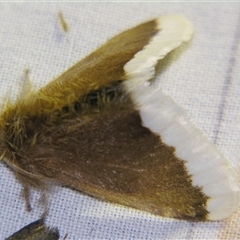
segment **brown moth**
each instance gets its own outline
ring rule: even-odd
[[[59,232],[57,228],[49,228],[45,225],[43,220],[41,219],[36,221],[35,221],[24,227],[6,239],[7,240],[58,240],[59,238]]]
[[[59,184],[72,187],[100,199],[125,205],[162,216],[193,220],[219,220],[228,217],[238,209],[238,189],[235,177],[226,160],[219,151],[192,123],[183,109],[170,98],[154,87],[150,80],[154,77],[156,64],[168,53],[185,41],[189,40],[193,32],[192,24],[183,16],[174,15],[161,17],[139,25],[118,35],[76,64],[46,86],[36,92],[32,92],[22,96],[14,103],[7,103],[0,116],[0,151],[2,158],[13,170],[17,178],[22,183],[27,201],[32,187],[46,192],[50,184]]]

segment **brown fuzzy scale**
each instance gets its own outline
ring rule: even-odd
[[[207,216],[206,203],[208,198],[202,192],[200,188],[192,186],[191,176],[188,175],[184,162],[176,157],[174,153],[175,149],[164,144],[159,137],[143,126],[139,114],[135,109],[130,98],[126,93],[121,83],[125,80],[123,66],[139,51],[144,47],[156,32],[156,21],[150,21],[127,31],[112,39],[102,47],[78,63],[58,78],[36,93],[21,99],[14,105],[7,106],[0,117],[0,150],[4,155],[4,159],[15,171],[16,175],[26,190],[30,187],[35,187],[44,191],[49,183],[54,182],[78,189],[98,198],[144,210],[159,215],[178,218],[197,220],[205,220]]]

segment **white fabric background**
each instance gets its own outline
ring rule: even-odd
[[[163,72],[157,75],[156,79],[166,93],[173,97],[176,101],[186,109],[198,127],[221,149],[240,178],[240,79],[240,3],[56,3],[0,3],[0,97],[16,93],[23,80],[23,69],[30,68],[30,76],[36,89],[42,86],[103,43],[109,38],[126,29],[147,20],[161,15],[178,13],[185,15],[193,22],[195,30],[194,38],[187,47],[183,47],[180,55],[174,54],[175,61],[168,65]],[[67,188],[55,187],[50,194],[50,206],[46,224],[58,227],[62,237],[67,233],[67,239],[240,239],[240,211],[231,218],[225,221],[216,222],[196,223],[163,218],[128,208],[100,201]],[[0,239],[7,237],[22,227],[39,218],[43,210],[42,206],[38,204],[39,192],[34,192],[32,200],[33,212],[26,212],[24,200],[20,197],[21,193],[21,186],[15,179],[12,172],[5,164],[1,163],[0,168]],[[58,10],[62,12],[70,28],[68,33],[64,34],[60,28],[57,16]]]

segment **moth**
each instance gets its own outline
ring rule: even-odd
[[[30,188],[37,188],[45,193],[53,183],[71,187],[103,200],[128,206],[162,216],[190,220],[219,220],[229,217],[238,209],[239,191],[235,175],[222,154],[202,133],[191,121],[184,110],[168,96],[153,85],[156,64],[168,53],[190,39],[193,33],[192,23],[182,15],[170,15],[149,21],[132,28],[116,36],[38,91],[32,91],[20,97],[13,103],[7,102],[4,107],[0,116],[0,151],[2,158],[13,170],[15,175],[22,185],[27,203],[29,202]]]
[[[35,221],[24,227],[6,239],[7,240],[58,240],[59,238],[59,232],[57,228],[49,228],[45,225],[43,220],[41,219],[36,221]]]

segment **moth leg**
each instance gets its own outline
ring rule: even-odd
[[[25,202],[25,206],[27,211],[30,212],[32,210],[30,202],[30,193],[31,195],[30,190],[30,188],[28,186],[24,186],[22,192]]]
[[[42,194],[39,200],[39,203],[43,204],[44,208],[44,210],[41,216],[42,219],[44,219],[48,213],[49,201],[48,195],[48,191],[45,189],[46,190],[42,190]]]
[[[40,216],[43,218],[47,215],[49,203],[48,198],[48,186],[40,179],[36,178],[32,178],[32,179],[27,176],[17,172],[15,172],[15,175],[22,185],[22,195],[24,198],[26,205],[26,207],[27,211],[31,211],[32,209],[30,202],[31,198],[31,189],[33,188],[40,191],[41,193],[41,195],[38,202],[44,205],[44,211],[42,215]]]

